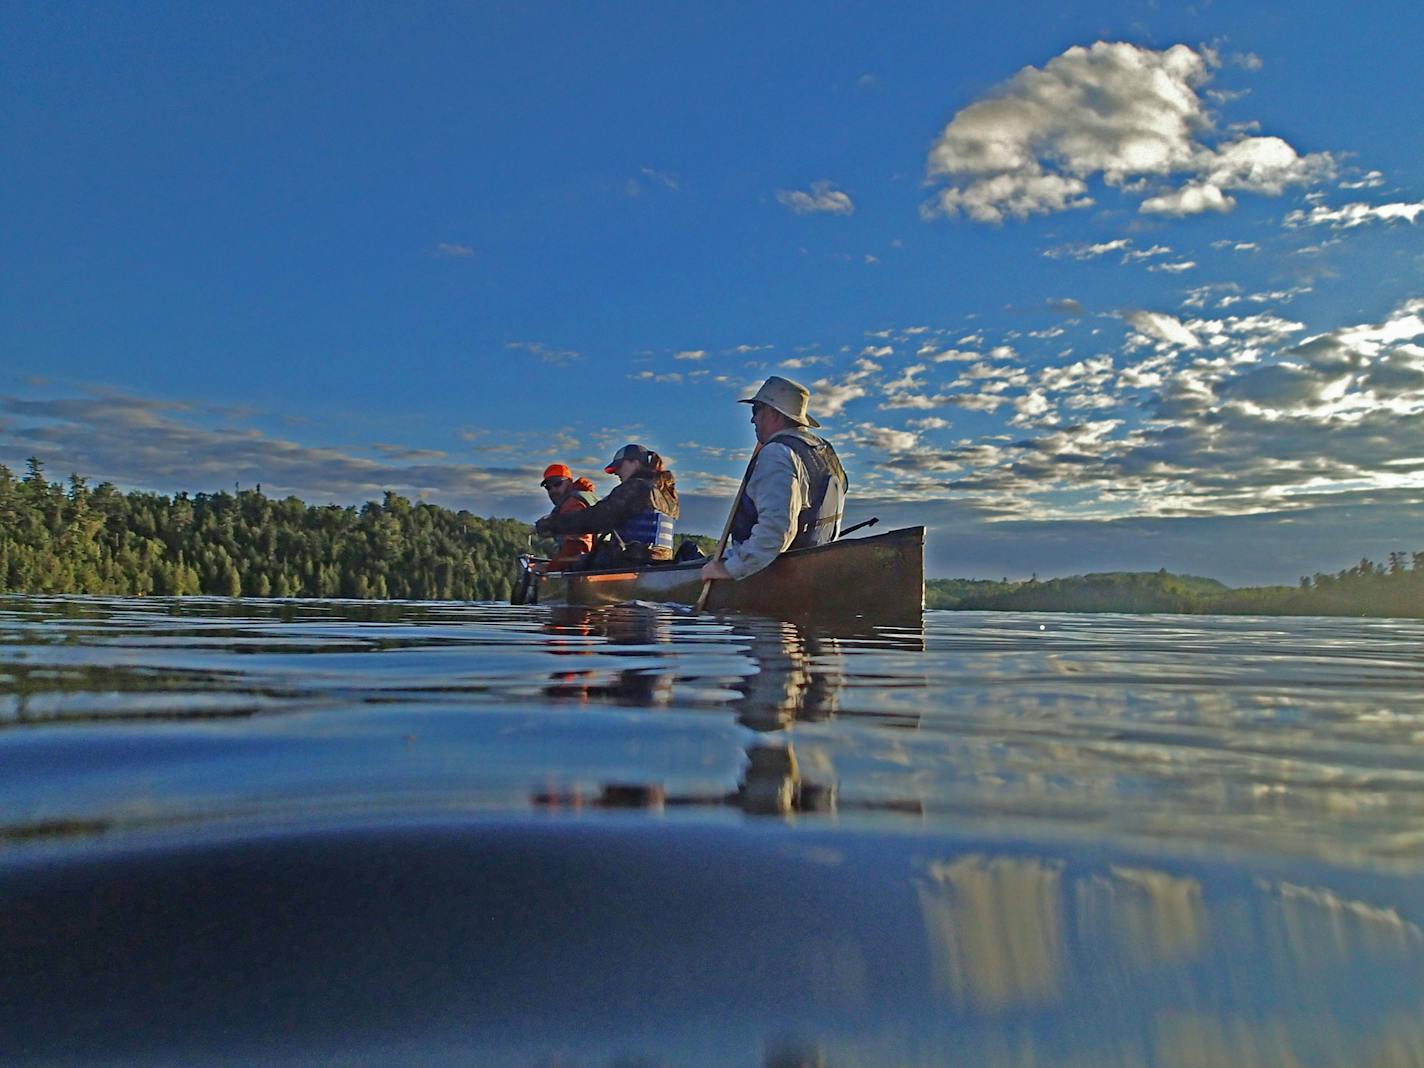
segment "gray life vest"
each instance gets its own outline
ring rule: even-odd
[[[834,540],[839,533],[844,501],[848,488],[848,478],[833,448],[827,441],[803,430],[782,432],[769,441],[787,446],[802,462],[810,480],[810,501],[797,517],[796,534],[787,550],[825,544]],[[733,520],[730,537],[733,543],[746,541],[757,521],[757,510],[749,494],[742,494]],[[752,461],[753,470],[759,457]],[[750,469],[746,480],[752,479]]]

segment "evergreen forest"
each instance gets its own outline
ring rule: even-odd
[[[138,595],[190,595],[480,600],[508,600],[516,554],[530,551],[532,527],[512,519],[486,519],[386,493],[382,502],[355,507],[307,505],[298,498],[268,499],[258,490],[167,496],[144,492],[122,493],[106,482],[91,488],[81,476],[71,476],[67,486],[47,481],[41,462],[32,458],[22,479],[0,464],[0,592]],[[535,538],[534,551],[548,552],[553,542]]]

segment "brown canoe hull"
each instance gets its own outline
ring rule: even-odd
[[[766,569],[741,581],[715,581],[708,597],[707,611],[714,613],[744,613],[790,619],[830,617],[896,622],[920,619],[924,603],[924,527],[912,527],[783,554]],[[702,585],[699,562],[636,569],[553,573],[539,578],[536,602],[549,605],[601,605],[640,601],[696,604]]]

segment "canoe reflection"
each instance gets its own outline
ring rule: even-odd
[[[757,734],[745,747],[745,764],[735,790],[720,794],[668,794],[661,783],[605,783],[595,791],[547,788],[534,792],[531,802],[540,809],[639,808],[660,812],[670,806],[729,805],[752,815],[829,814],[839,809],[834,769],[825,750],[816,747],[809,761],[797,755],[791,734],[794,724],[823,722],[835,718],[847,680],[843,642],[872,642],[884,648],[924,652],[923,629],[891,629],[844,623],[838,630],[751,617],[734,621],[731,635],[752,666],[729,686],[734,697],[727,703],[739,723]],[[595,610],[577,607],[551,608],[546,630],[559,641],[555,655],[578,657],[623,653],[634,657],[639,664],[610,673],[599,667],[573,668],[552,673],[542,693],[547,697],[648,707],[671,705],[680,681],[675,671],[659,667],[673,640],[670,614],[652,606],[630,604]],[[921,814],[924,805],[916,798],[852,802],[849,807]],[[920,719],[918,713],[894,717],[889,726],[916,728]]]

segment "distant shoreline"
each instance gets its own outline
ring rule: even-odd
[[[1337,573],[1303,576],[1299,585],[1231,588],[1216,580],[1161,571],[1092,573],[1048,580],[1004,581],[957,579],[931,579],[926,582],[926,608],[967,611],[1174,613],[1178,614],[1371,616],[1387,618],[1424,618],[1424,552],[1394,553],[1384,566],[1365,559],[1354,567]]]

